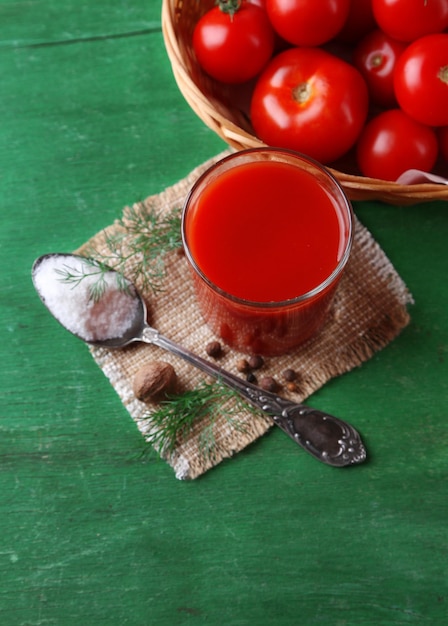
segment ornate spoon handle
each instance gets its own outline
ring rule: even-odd
[[[206,373],[218,379],[237,392],[245,399],[271,417],[276,424],[300,446],[320,461],[331,466],[340,467],[361,463],[366,459],[366,451],[359,434],[353,427],[340,419],[304,405],[292,402],[270,392],[266,392],[199,356],[162,335],[155,329],[146,325],[139,339],[147,343],[154,344],[175,354]]]

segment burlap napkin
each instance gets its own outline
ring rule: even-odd
[[[291,391],[284,385],[280,393],[285,397],[298,401],[302,401],[332,378],[342,374],[361,364],[389,343],[409,322],[407,306],[413,300],[401,278],[372,236],[356,219],[353,252],[336,297],[331,315],[321,333],[301,348],[286,356],[266,359],[262,376],[271,376],[282,384],[282,372],[289,367],[297,372],[295,390]],[[148,305],[150,321],[161,333],[199,354],[205,357],[205,345],[215,338],[204,323],[197,308],[186,258],[172,251],[166,257],[163,290],[157,293],[143,293]],[[122,350],[111,350],[95,347],[91,349],[92,356],[108,378],[142,434],[147,436],[151,427],[150,415],[155,406],[136,400],[132,390],[132,384],[135,374],[146,361],[156,359],[172,363],[178,375],[181,388],[192,389],[204,380],[204,374],[181,360],[153,346],[134,344]],[[202,421],[171,453],[157,450],[172,467],[178,479],[194,479],[224,459],[230,457],[267,432],[273,424],[270,418],[248,412],[237,416],[242,426],[236,428],[224,418],[216,420],[214,431],[216,446],[214,456],[210,457],[202,453],[199,438],[204,425]],[[131,209],[144,213],[152,208],[163,214],[175,207],[181,207],[191,185],[204,170],[227,153],[223,153],[198,167],[185,178],[161,193],[150,197]],[[93,249],[107,254],[107,239],[119,228],[119,224],[113,224],[84,244],[78,252],[84,253]],[[227,348],[218,364],[236,374],[236,362],[246,356]],[[127,275],[133,279],[131,266]]]

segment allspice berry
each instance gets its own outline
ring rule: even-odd
[[[213,358],[218,358],[223,355],[222,354],[223,350],[220,342],[215,340],[210,342],[206,345],[206,351],[207,355]]]
[[[166,362],[160,361],[150,361],[141,367],[136,374],[133,381],[133,391],[136,398],[144,402],[152,399],[156,399],[168,394],[175,392],[177,383],[177,375],[172,365]]]
[[[261,379],[260,383],[260,387],[266,391],[274,392],[278,391],[279,387],[279,385],[275,379],[270,376],[266,376]]]
[[[242,373],[246,373],[250,371],[250,367],[248,361],[245,359],[239,359],[236,365],[238,372]]]
[[[249,357],[248,362],[250,368],[254,370],[259,369],[264,365],[264,360],[262,356],[260,355],[253,355]]]
[[[297,375],[296,371],[290,368],[283,370],[283,377],[284,377],[286,381],[291,382],[295,381],[297,377]]]

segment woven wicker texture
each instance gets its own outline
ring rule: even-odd
[[[236,89],[229,86],[221,85],[203,73],[196,62],[191,44],[193,29],[198,19],[203,13],[214,5],[214,0],[163,0],[162,9],[162,22],[164,41],[178,87],[186,100],[196,114],[231,147],[237,150],[265,145],[253,133],[247,114],[247,102],[250,92],[242,93],[240,88]],[[330,169],[341,184],[351,200],[378,200],[397,205],[408,205],[431,200],[448,200],[448,186],[429,182],[404,185],[369,178]]]

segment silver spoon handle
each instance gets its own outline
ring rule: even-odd
[[[366,451],[359,434],[353,427],[340,419],[302,404],[295,403],[270,392],[264,391],[183,347],[162,335],[154,328],[145,326],[141,336],[141,340],[171,352],[238,392],[243,398],[272,418],[275,424],[279,427],[299,445],[323,463],[337,467],[341,467],[361,463],[366,459]]]

